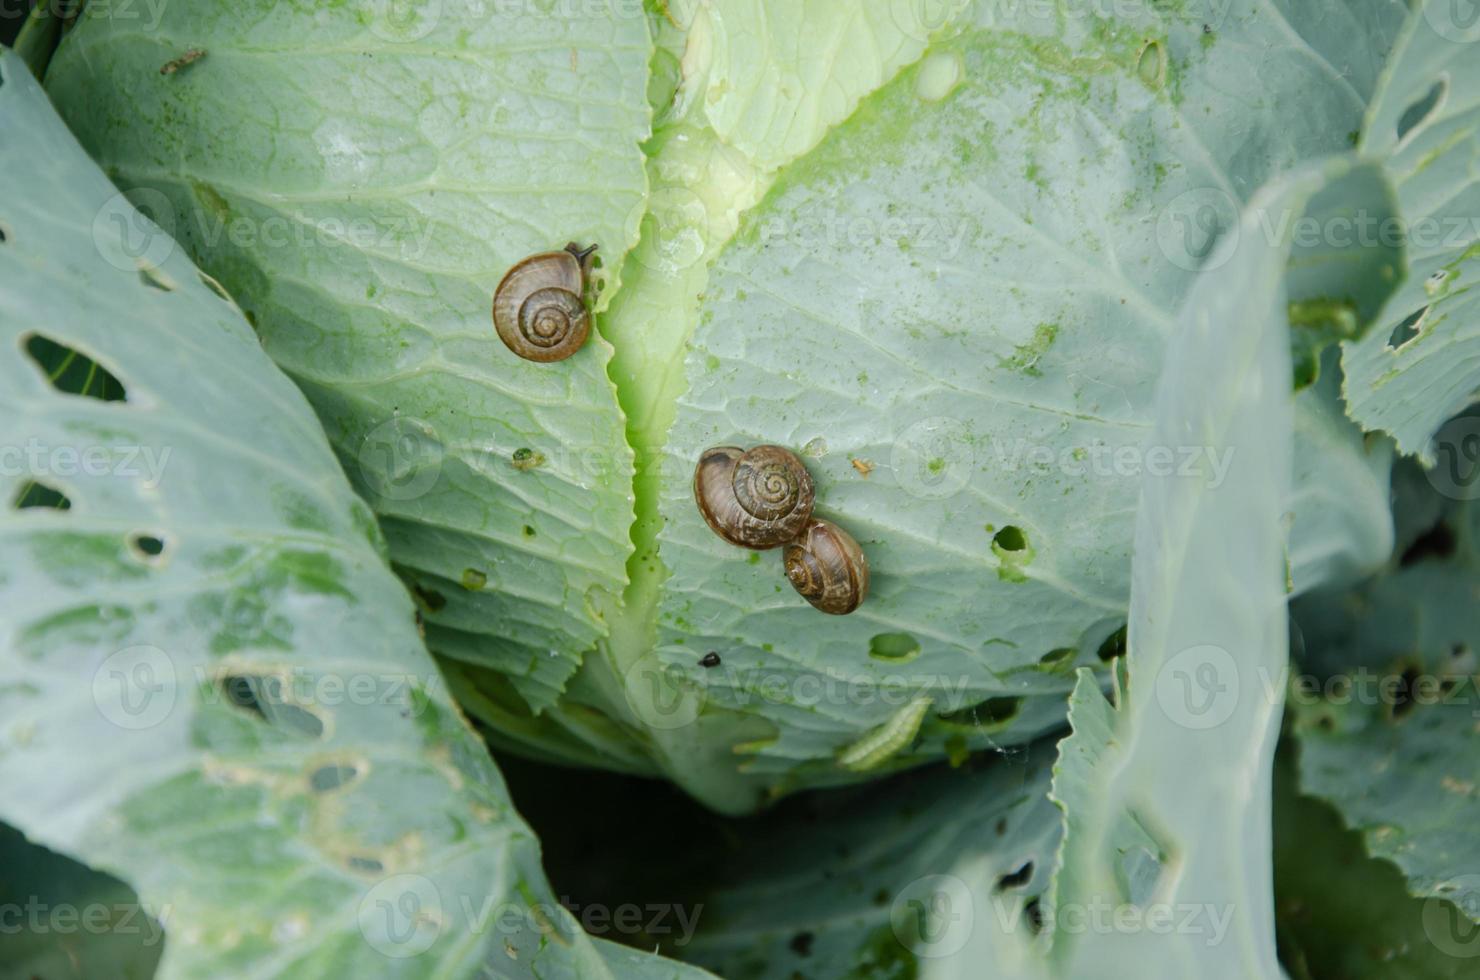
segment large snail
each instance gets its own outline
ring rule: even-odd
[[[518,357],[537,362],[552,362],[570,357],[587,342],[592,321],[584,298],[596,244],[584,249],[573,243],[561,251],[537,254],[521,261],[506,274],[496,290],[493,305],[493,320],[500,338]]]
[[[783,563],[787,577],[799,594],[821,612],[836,615],[845,615],[857,609],[867,596],[869,584],[869,567],[862,550],[854,538],[841,528],[825,520],[817,519],[812,521],[798,538],[783,550]]]
[[[700,513],[716,534],[733,544],[757,550],[773,549],[797,537],[812,516],[815,493],[813,481],[798,456],[779,446],[765,445],[746,451],[729,445],[705,450],[695,471],[694,492]]]

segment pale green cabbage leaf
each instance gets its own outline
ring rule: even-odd
[[[19,58],[6,50],[0,56],[0,168],[14,182],[0,207],[0,441],[7,463],[0,481],[0,604],[7,612],[0,629],[0,818],[35,844],[117,877],[164,928],[158,976],[469,976],[490,962],[505,976],[615,976],[548,890],[535,839],[514,811],[485,747],[462,718],[418,636],[411,599],[384,562],[384,543],[367,506],[351,491],[303,394],[272,365],[234,302],[115,190],[68,132]]]
[[[1345,346],[1346,396],[1352,416],[1366,428],[1390,432],[1404,452],[1421,456],[1430,464],[1458,466],[1474,473],[1480,456],[1460,433],[1432,442],[1446,420],[1466,406],[1480,388],[1480,184],[1480,20],[1469,5],[1448,0],[1421,0],[1416,6],[1380,82],[1363,131],[1361,152],[1381,160],[1390,172],[1401,201],[1402,230],[1410,242],[1411,275],[1389,305],[1380,330]],[[1379,227],[1368,225],[1368,237],[1384,234]]]
[[[48,86],[82,139],[136,196],[159,191],[184,230],[372,221],[377,242],[242,245],[185,234],[185,244],[254,313],[267,350],[308,391],[352,477],[383,519],[393,558],[422,598],[432,650],[447,657],[459,697],[502,744],[539,758],[666,775],[719,809],[746,811],[777,795],[1035,736],[1061,723],[1072,670],[1113,652],[1128,600],[1132,515],[1154,380],[1193,278],[1254,188],[1298,161],[1348,147],[1406,11],[1398,0],[1201,1],[1115,17],[986,2],[716,0],[571,8],[541,2],[461,8],[386,23],[368,1],[322,10],[262,2],[168,7],[152,33],[86,16],[57,52]],[[821,510],[861,538],[875,573],[871,600],[847,619],[824,619],[788,590],[774,555],[749,556],[720,542],[700,522],[688,489],[697,453],[716,442],[779,442],[804,453],[821,490]],[[1338,418],[1329,388],[1311,385],[1301,396],[1302,478],[1351,492],[1293,497],[1292,576],[1298,589],[1381,562],[1391,541],[1383,500],[1387,451]],[[502,271],[519,256],[575,238],[600,241],[608,258],[600,340],[572,360],[543,368],[514,360],[492,337],[486,304]],[[207,53],[167,75],[159,71],[192,49]],[[712,649],[724,666],[697,667]]]

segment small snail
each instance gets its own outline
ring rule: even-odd
[[[844,615],[856,610],[868,595],[869,571],[867,560],[855,539],[840,527],[825,520],[818,519],[811,522],[799,538],[783,550],[783,561],[786,575],[793,586],[807,601],[822,612],[835,615]]]
[[[700,513],[714,532],[730,543],[755,550],[771,549],[792,540],[805,528],[812,513],[815,491],[813,481],[799,457],[779,446],[765,445],[746,451],[728,445],[704,451],[695,472],[694,491]]]
[[[518,357],[537,362],[552,362],[570,357],[586,343],[591,329],[591,318],[585,302],[585,290],[596,245],[583,249],[572,242],[562,251],[537,254],[521,261],[506,274],[496,290],[493,305],[493,320],[500,338]]]

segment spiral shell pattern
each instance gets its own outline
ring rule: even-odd
[[[869,568],[866,558],[856,540],[844,530],[829,521],[819,519],[811,522],[801,536],[783,550],[783,566],[788,579],[799,594],[821,612],[836,615],[844,615],[856,610],[866,598],[869,586]]]
[[[591,317],[584,299],[586,283],[595,246],[583,250],[573,244],[562,251],[537,254],[521,261],[506,274],[494,295],[493,318],[498,335],[507,347],[520,357],[534,362],[554,362],[570,357],[585,345],[591,332]]]
[[[705,451],[695,471],[695,497],[701,514],[714,532],[732,544],[757,550],[773,549],[795,538],[806,526],[811,517],[815,498],[815,484],[799,457],[782,447],[765,445],[746,451],[725,445]]]
[[[519,315],[520,333],[530,346],[557,356],[550,359],[562,359],[583,346],[589,334],[590,326],[589,314],[581,298],[559,287],[547,287],[534,292],[522,304]]]

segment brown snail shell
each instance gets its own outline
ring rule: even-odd
[[[798,539],[784,548],[783,563],[787,577],[795,589],[811,604],[822,612],[835,615],[845,615],[857,609],[867,596],[869,584],[869,569],[867,560],[856,540],[840,527],[826,520],[817,519],[812,521]]]
[[[493,319],[497,332],[506,346],[520,357],[534,362],[552,362],[570,357],[586,344],[591,328],[591,316],[584,300],[595,244],[584,250],[572,243],[565,250],[538,254],[522,260],[505,275],[494,294]]]
[[[700,513],[714,532],[730,543],[757,550],[773,549],[795,538],[810,521],[815,498],[815,486],[803,462],[793,453],[779,446],[765,445],[746,451],[728,445],[704,451],[695,470],[694,491]]]

